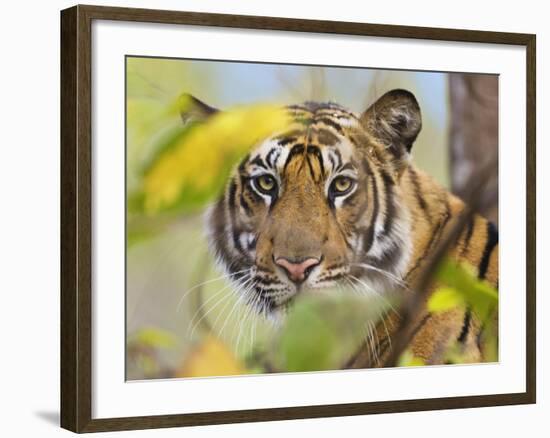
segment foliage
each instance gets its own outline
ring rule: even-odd
[[[400,357],[398,362],[398,366],[401,367],[407,367],[424,366],[425,364],[424,360],[422,358],[416,357],[413,354],[410,350],[405,350]]]
[[[211,335],[209,335],[191,351],[180,368],[175,372],[175,377],[195,377],[216,376],[239,375],[246,374],[247,372],[243,365],[237,360],[232,352],[222,342]]]
[[[233,167],[254,146],[267,137],[288,127],[289,120],[286,113],[278,106],[264,104],[243,106],[216,113],[203,121],[194,121],[184,124],[179,115],[192,110],[193,102],[184,94],[162,109],[155,102],[129,101],[128,116],[137,127],[133,131],[134,141],[141,145],[146,137],[151,144],[146,147],[148,153],[143,152],[139,171],[133,181],[128,181],[129,186],[134,188],[129,192],[127,201],[128,217],[127,241],[129,246],[155,236],[182,213],[198,212],[222,190]]]
[[[173,348],[177,343],[177,338],[171,333],[167,331],[157,328],[150,327],[146,327],[138,331],[135,335],[135,342],[147,347],[156,348]]]
[[[337,369],[341,368],[358,349],[365,336],[365,324],[370,320],[375,320],[377,315],[383,310],[382,305],[374,300],[352,296],[327,297],[307,297],[295,302],[281,331],[272,348],[272,361],[278,369],[289,371],[308,371]]]
[[[148,326],[138,330],[128,337],[127,344],[127,354],[131,368],[139,370],[142,377],[149,378],[156,378],[161,377],[165,372],[165,366],[160,358],[160,354],[162,350],[176,350],[178,343],[178,337],[168,331],[155,327]]]
[[[365,328],[369,321],[376,323],[389,307],[390,303],[382,304],[377,300],[343,293],[336,295],[298,297],[292,305],[282,325],[266,346],[253,348],[247,360],[240,360],[229,345],[209,333],[197,343],[173,375],[180,377],[218,376],[270,372],[274,371],[295,372],[341,369],[365,340]],[[498,293],[484,281],[477,279],[471,267],[445,260],[435,276],[440,285],[427,302],[427,310],[435,313],[471,309],[483,324],[485,333],[484,354],[488,360],[496,360],[498,335],[495,318],[498,302]],[[171,336],[148,329],[139,334],[136,339],[148,346],[171,347]],[[451,346],[445,354],[445,362],[450,363],[465,363],[469,361],[458,343]],[[398,366],[408,367],[423,366],[425,362],[406,349],[399,358]]]
[[[280,107],[269,105],[250,105],[216,113],[203,122],[190,124],[174,130],[159,139],[162,144],[156,148],[157,154],[144,172],[140,193],[132,199],[141,199],[143,211],[148,214],[155,214],[163,211],[176,209],[188,211],[202,206],[214,196],[218,194],[225,183],[231,170],[239,159],[263,139],[276,132],[284,130],[289,121],[287,115]],[[179,99],[175,107],[182,112],[189,110],[189,99]]]
[[[179,114],[191,111],[193,102],[181,95],[183,83],[186,91],[197,92],[197,97],[214,102],[221,93],[215,87],[223,81],[208,79],[197,63],[192,69],[182,62],[129,58],[127,72],[127,184],[128,190],[127,243],[128,247],[157,236],[184,213],[197,213],[221,191],[232,168],[258,142],[276,132],[284,130],[288,122],[279,107],[268,105],[250,105],[231,108],[205,119],[183,123]],[[362,297],[339,296],[335,298],[321,297],[302,297],[296,300],[285,321],[265,346],[256,341],[245,358],[236,352],[228,339],[208,333],[189,347],[181,348],[182,335],[149,326],[132,333],[128,339],[128,358],[144,377],[184,377],[215,376],[277,371],[311,371],[341,368],[364,340],[367,322],[375,325],[386,308]],[[498,303],[498,293],[484,282],[478,281],[470,268],[446,262],[436,276],[440,286],[427,303],[429,311],[437,313],[469,308],[487,325],[486,357],[496,357],[497,335],[494,317]],[[424,154],[431,174],[446,171],[433,156],[444,152],[444,148],[428,149],[415,144],[416,158]],[[408,350],[400,356],[398,366],[421,366],[425,363]],[[453,345],[446,355],[453,364],[467,361],[458,347]],[[425,126],[431,140],[438,129],[427,115]],[[225,309],[232,309],[233,301],[226,306],[220,306],[210,315],[215,321]],[[201,263],[194,250],[189,258],[178,262],[182,264]],[[347,92],[352,89],[346,81],[339,80],[339,85]],[[169,354],[176,359],[169,363],[163,359]],[[219,293],[216,284],[212,295]]]
[[[349,359],[366,339],[366,327],[368,323],[376,324],[384,313],[389,310],[390,303],[383,305],[374,297],[370,299],[352,294],[347,290],[319,295],[306,294],[298,296],[290,307],[283,323],[262,339],[249,338],[247,334],[256,323],[248,326],[241,344],[245,351],[240,351],[234,342],[236,336],[241,334],[243,316],[249,310],[233,311],[236,322],[232,329],[224,332],[219,327],[227,327],[225,319],[237,303],[236,299],[222,301],[223,282],[210,280],[203,286],[208,292],[208,309],[214,306],[210,298],[214,296],[221,304],[212,312],[208,311],[209,323],[205,325],[206,330],[210,327],[215,335],[203,329],[196,333],[191,350],[181,350],[175,341],[181,334],[176,335],[149,327],[130,336],[129,351],[131,362],[141,370],[140,375],[157,377],[162,376],[196,377],[210,375],[227,375],[261,373],[278,371],[293,372],[338,369],[345,367]],[[498,336],[496,318],[498,303],[498,293],[486,282],[478,279],[472,267],[449,261],[444,261],[435,276],[438,286],[427,303],[427,310],[435,313],[471,310],[484,326],[484,334],[481,343],[485,360],[494,361],[498,359]],[[473,359],[467,356],[462,344],[456,343],[443,353],[445,363],[468,363]],[[413,351],[407,350],[399,357],[398,366],[412,367],[426,365],[422,359],[414,356]],[[180,359],[176,367],[173,361],[169,370],[161,360],[161,351],[171,351]],[[213,272],[203,272],[194,280],[198,283],[213,276]],[[230,285],[225,285],[226,295],[233,296]],[[198,303],[205,302],[204,296]],[[199,266],[205,263],[201,258]]]
[[[484,323],[489,322],[497,308],[498,304],[498,292],[485,281],[477,279],[474,271],[469,265],[460,264],[447,260],[441,264],[436,277],[444,286],[440,287],[431,297],[428,302],[428,310],[435,313],[447,311],[454,308],[471,308],[480,320]]]
[[[441,286],[433,293],[427,304],[427,309],[432,312],[437,313],[459,309],[463,311],[471,311],[479,320],[484,329],[480,344],[482,348],[482,353],[486,361],[498,361],[498,326],[497,322],[498,310],[498,291],[485,281],[478,279],[474,269],[466,264],[460,264],[446,259],[441,265],[436,275],[436,279],[440,282]],[[465,357],[459,345],[455,344],[450,347],[446,354],[446,360],[450,363],[469,363],[469,358]]]

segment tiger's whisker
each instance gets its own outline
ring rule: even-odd
[[[374,271],[379,273],[385,276],[390,279],[398,285],[400,286],[404,289],[408,291],[410,290],[407,285],[404,281],[393,274],[385,270],[381,269],[369,264],[363,263],[353,263],[350,265],[361,267],[365,269]]]
[[[240,318],[240,322],[238,328],[237,342],[236,343],[235,350],[238,354],[241,339],[243,331],[243,326],[245,322],[248,318],[250,313],[254,309],[247,305],[247,301],[250,297],[251,290],[246,292],[242,298],[244,301],[242,309],[244,309]]]
[[[251,352],[254,344],[254,340],[256,331],[256,320],[260,314],[256,312],[251,312],[251,316],[252,316],[251,320],[250,335],[249,346]],[[261,301],[261,294],[262,288],[260,288],[260,293],[256,294],[253,301],[252,306],[254,309]]]
[[[195,331],[203,320],[215,309],[222,303],[226,303],[230,297],[232,295],[228,294],[225,294],[211,307],[193,324],[191,332],[189,336],[192,338],[194,334]]]
[[[223,334],[223,332],[227,323],[235,311],[238,307],[238,306],[242,304],[240,299],[238,298],[237,298],[233,307],[227,316],[224,323],[218,332],[218,335],[221,337]],[[239,291],[239,296],[241,296],[241,294],[246,294],[255,287],[255,283],[253,280],[252,283],[243,291]]]
[[[196,311],[191,318],[189,324],[192,324],[195,319],[201,311],[203,307],[216,298],[220,296],[223,292],[233,286],[231,285],[233,284],[228,284],[216,292],[204,302],[200,304],[199,308]]]
[[[235,290],[235,294],[229,293],[228,296],[234,297],[236,293],[238,295],[237,296],[241,294],[243,290],[247,288],[249,284],[253,283],[253,279],[249,278],[247,281],[239,285],[237,289]],[[215,331],[215,329],[219,320],[222,316],[224,313],[227,306],[231,304],[231,300],[230,300],[225,303],[225,304],[222,309],[221,309],[214,322],[212,325],[212,330]],[[236,299],[234,305],[234,306],[239,303],[238,299]],[[218,336],[220,335],[220,332],[217,332]],[[230,315],[226,315],[226,319],[227,321],[227,317]]]
[[[177,307],[176,312],[179,312],[181,306],[186,296],[192,291],[206,284],[207,284],[225,279],[229,279],[232,277],[241,273],[244,273],[250,270],[250,268],[246,269],[229,274],[224,275],[216,278],[205,281],[195,285],[189,289],[185,291],[178,303]]]
[[[352,275],[349,275],[349,277],[357,282],[364,287],[366,291],[370,292],[380,299],[393,310],[397,316],[399,314],[389,300],[380,293],[378,292],[372,287],[360,279]]]
[[[191,332],[190,337],[192,337],[196,329],[202,320],[203,320],[216,308],[223,302],[226,302],[233,294],[227,293],[220,299],[211,307],[210,307],[206,313],[202,315],[200,319],[194,324]],[[202,308],[206,303],[205,301],[200,307],[197,311],[194,316],[191,320],[190,324],[192,323],[194,318],[195,318]],[[220,291],[215,294],[218,296],[225,290],[232,286],[228,285]],[[225,308],[227,303],[222,307]],[[247,282],[252,280],[250,278]]]

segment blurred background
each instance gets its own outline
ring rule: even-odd
[[[127,316],[127,380],[221,374],[241,374],[259,346],[271,338],[273,327],[251,316],[237,300],[208,252],[203,221],[204,212],[217,194],[213,193],[195,198],[192,209],[180,204],[166,211],[145,212],[138,207],[140,189],[155,163],[186,134],[174,105],[181,93],[189,93],[212,106],[221,109],[265,103],[290,104],[308,100],[336,102],[358,113],[362,112],[381,95],[394,88],[403,88],[415,93],[422,111],[423,128],[412,149],[413,161],[456,195],[463,195],[470,178],[485,161],[498,156],[498,77],[493,75],[379,70],[360,68],[326,67],[127,57],[127,194],[128,204],[127,227]],[[495,172],[482,203],[481,213],[498,224],[498,176]],[[224,365],[209,372],[207,367],[216,362]],[[246,372],[252,372],[255,365],[246,367]]]

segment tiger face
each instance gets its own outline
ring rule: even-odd
[[[207,222],[211,247],[220,263],[236,285],[235,289],[249,305],[268,316],[280,313],[301,293],[320,293],[358,284],[378,294],[393,287],[403,276],[411,254],[411,219],[399,189],[399,177],[408,165],[410,149],[421,127],[420,109],[413,95],[405,90],[395,90],[386,94],[359,116],[334,103],[308,103],[286,107],[294,122],[288,131],[263,141],[242,160],[230,178],[223,194],[210,211]],[[201,103],[206,113],[213,110]]]

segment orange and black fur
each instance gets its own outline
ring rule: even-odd
[[[421,112],[415,97],[406,90],[394,90],[385,94],[360,116],[332,103],[307,103],[286,107],[294,123],[288,131],[263,142],[241,161],[228,182],[225,192],[212,209],[208,221],[211,244],[221,264],[235,282],[246,285],[246,302],[268,316],[281,313],[301,291],[329,288],[339,284],[361,284],[379,294],[398,285],[410,285],[452,221],[464,208],[463,202],[437,184],[432,178],[415,167],[410,160],[411,148],[421,128]],[[443,363],[445,349],[458,341],[469,361],[484,361],[480,343],[482,327],[471,311],[454,310],[446,313],[434,315],[426,313],[419,318],[416,333],[409,347],[413,354],[429,364]],[[476,267],[479,278],[498,286],[498,234],[495,226],[480,216],[474,216],[451,250],[452,257]],[[396,328],[396,316],[389,316],[377,334],[377,351],[365,350],[351,366],[380,366],[390,349],[386,327]],[[201,113],[209,115],[216,111],[197,101]]]

